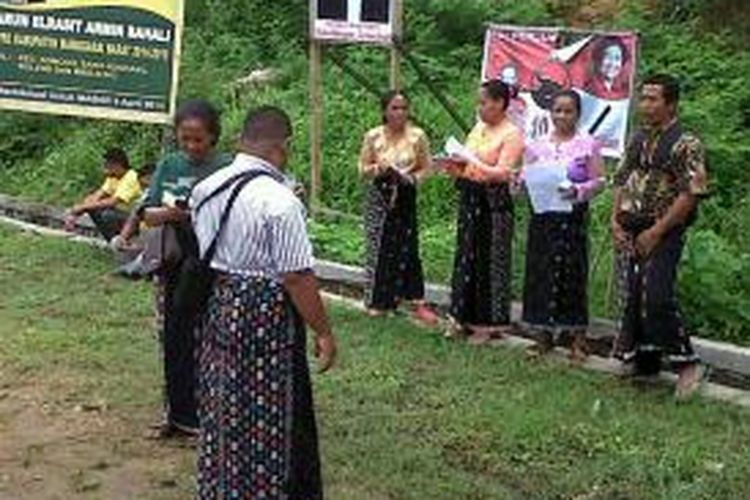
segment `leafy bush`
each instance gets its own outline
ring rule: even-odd
[[[711,230],[700,230],[692,232],[681,271],[680,283],[684,309],[688,311],[687,321],[704,336],[739,342],[747,342],[750,319],[750,255],[743,254]]]
[[[473,120],[485,22],[550,25],[595,18],[598,28],[632,29],[641,32],[642,46],[639,72],[666,71],[677,74],[684,83],[683,118],[687,127],[699,133],[708,147],[714,190],[689,241],[680,285],[688,319],[705,335],[750,343],[749,282],[735,275],[747,276],[750,236],[750,87],[745,83],[750,70],[743,19],[749,9],[739,2],[678,0],[619,2],[565,2],[557,0],[475,0],[411,0],[406,3],[406,46],[466,121]],[[232,150],[247,108],[261,103],[275,103],[290,111],[296,129],[292,172],[302,180],[309,180],[307,29],[307,0],[268,2],[257,0],[188,0],[184,56],[181,74],[181,98],[208,97],[222,108],[225,133],[220,147]],[[58,204],[68,203],[99,183],[99,155],[105,147],[118,145],[130,150],[135,164],[156,158],[162,146],[162,131],[157,127],[7,113],[0,115],[0,191]],[[358,215],[362,205],[363,186],[355,165],[363,132],[379,122],[378,100],[332,62],[331,56],[341,56],[347,65],[382,91],[388,87],[388,52],[378,47],[328,47],[325,68],[324,205],[340,211]],[[430,279],[448,283],[453,254],[456,198],[451,181],[434,177],[421,188],[419,201],[424,262]],[[610,196],[603,196],[594,206],[591,227],[592,254],[591,305],[596,314],[612,313],[611,252],[608,231]],[[463,134],[406,63],[403,77],[416,115],[429,133],[436,151],[448,135]],[[312,227],[320,255],[349,262],[362,262],[362,227],[353,223],[336,224],[320,221]],[[252,70],[268,67],[281,69],[281,78],[274,85],[237,90],[232,83]],[[514,290],[520,287],[525,236],[525,206],[518,205]],[[728,25],[715,22],[729,12],[734,14]],[[623,5],[619,9],[600,10],[610,4]]]

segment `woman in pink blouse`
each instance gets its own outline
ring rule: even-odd
[[[573,203],[572,212],[555,212],[533,213],[529,223],[526,259],[526,268],[523,297],[523,321],[538,332],[539,343],[532,348],[533,353],[541,354],[551,349],[564,333],[572,335],[571,358],[576,362],[586,358],[586,332],[588,325],[587,285],[588,277],[588,203],[603,187],[603,163],[598,143],[589,135],[576,129],[581,115],[581,99],[576,92],[570,90],[559,93],[553,100],[552,117],[554,128],[550,134],[527,146],[525,157],[525,166],[534,164],[536,168],[562,168],[567,172],[567,179],[559,188],[562,195]]]

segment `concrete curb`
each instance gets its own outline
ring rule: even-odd
[[[732,344],[694,337],[693,342],[695,348],[705,362],[720,369],[740,374],[746,376],[750,376],[750,348],[741,347]],[[363,287],[366,283],[364,270],[354,266],[344,265],[333,262],[320,260],[318,264],[317,270],[321,279],[328,282],[343,283],[354,288]],[[612,340],[616,334],[616,326],[614,322],[601,319],[592,319],[589,336],[599,339]],[[433,284],[428,284],[426,292],[427,300],[443,308],[448,307],[450,300],[450,288]],[[515,321],[520,320],[521,312],[521,305],[516,303],[513,307],[512,316]]]
[[[62,227],[64,212],[38,203],[30,203],[5,195],[0,195],[0,222],[31,232],[45,236],[57,237],[91,245],[100,248],[108,248],[108,244],[99,238],[72,234],[63,230],[45,227],[49,225]],[[705,362],[721,371],[736,374],[741,378],[750,377],[750,349],[732,344],[694,337],[693,342],[696,349]],[[364,270],[359,267],[319,259],[316,266],[316,272],[321,280],[333,290],[361,293],[367,282]],[[593,338],[606,343],[615,337],[616,327],[614,322],[601,319],[592,319],[589,335]],[[450,301],[450,288],[434,284],[426,284],[426,299],[442,308],[447,308]],[[738,399],[749,392],[716,385],[716,392],[726,399]],[[90,235],[93,229],[87,220],[83,219],[80,225],[82,231]],[[516,303],[513,307],[512,315],[514,320],[520,319],[521,305]],[[619,367],[615,361],[607,361]],[[354,302],[351,298],[347,298],[350,304]],[[18,216],[27,220],[18,220]],[[607,358],[599,357],[602,361]]]
[[[705,383],[700,387],[699,394],[706,398],[740,406],[750,409],[750,391],[746,391],[713,383]],[[621,376],[621,364],[614,359],[591,355],[584,364],[574,367],[617,377]],[[490,342],[486,345],[491,348],[503,348],[524,349],[534,344],[532,340],[521,337],[509,336],[503,339]],[[365,312],[363,304],[359,301],[324,291],[323,295],[325,299]],[[566,350],[558,348],[547,357],[561,363],[570,364]],[[677,379],[674,374],[664,372],[659,375],[657,383],[668,385],[673,385]]]

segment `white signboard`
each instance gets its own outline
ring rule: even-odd
[[[394,33],[394,0],[311,0],[311,35],[314,40],[326,42],[345,42],[354,43],[391,44]]]

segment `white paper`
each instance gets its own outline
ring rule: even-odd
[[[179,199],[171,192],[169,191],[164,191],[162,195],[162,203],[164,206],[171,207],[175,207]]]
[[[453,135],[446,142],[444,149],[446,154],[451,157],[456,158],[469,164],[480,164],[482,163],[473,151],[472,151],[464,145],[459,142]]]
[[[567,180],[567,170],[564,165],[556,164],[545,164],[538,163],[529,165],[524,168],[524,182],[531,201],[534,212],[538,214],[553,212],[571,213],[573,209],[573,205],[572,201],[564,198],[563,194],[560,190],[560,186]]]

